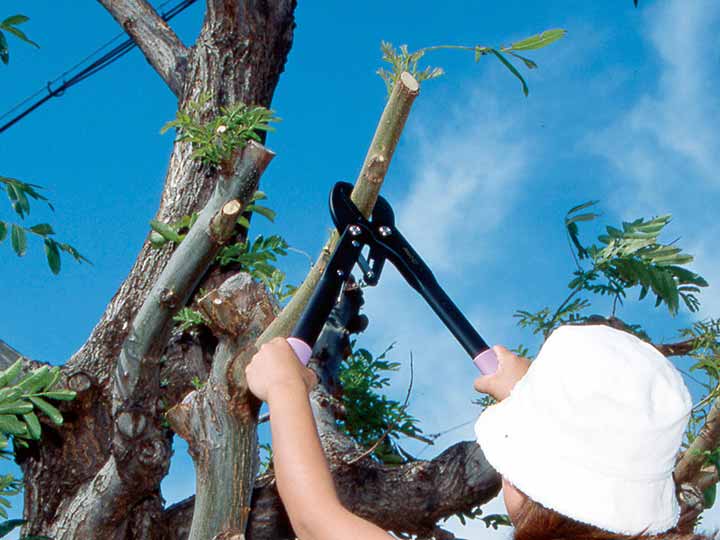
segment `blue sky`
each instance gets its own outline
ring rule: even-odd
[[[719,315],[720,302],[714,286],[718,272],[716,207],[720,201],[720,136],[717,132],[720,6],[713,0],[641,0],[639,10],[628,0],[609,2],[451,1],[440,6],[435,2],[365,2],[360,5],[300,1],[293,49],[272,106],[283,119],[266,144],[278,154],[261,181],[279,218],[274,225],[257,222],[256,233],[282,233],[291,245],[315,257],[331,224],[326,208],[327,192],[336,180],[354,180],[384,103],[385,88],[374,72],[380,65],[379,42],[383,39],[415,48],[437,44],[498,45],[553,27],[567,28],[567,39],[532,55],[541,67],[526,74],[531,96],[524,98],[516,79],[489,57],[474,65],[471,53],[443,52],[427,57],[428,64],[445,68],[446,76],[423,85],[382,191],[396,208],[398,225],[436,272],[437,277],[489,342],[537,345],[537,341],[515,326],[513,311],[559,304],[573,267],[561,221],[568,208],[591,199],[601,200],[602,220],[587,228],[586,239],[604,223],[668,213],[674,216],[668,239],[677,237],[696,260],[693,267],[710,281],[701,315],[670,317],[665,312],[629,302],[619,316],[644,322],[658,341],[675,339],[678,327],[701,316]],[[72,243],[94,263],[80,266],[66,259],[61,276],[54,277],[44,264],[41,244],[31,244],[24,260],[13,256],[8,245],[0,245],[0,290],[5,307],[0,314],[0,338],[30,357],[60,364],[80,347],[130,268],[158,204],[173,137],[157,132],[174,115],[175,99],[137,51],[48,104],[0,136],[0,174],[42,184],[58,210],[52,214],[36,204],[31,219],[52,222],[61,239]],[[411,351],[416,362],[412,408],[429,434],[475,418],[470,382],[476,373],[462,351],[419,299],[390,270],[379,287],[366,293],[366,310],[372,324],[360,342],[373,351],[396,341],[395,356],[406,363]],[[10,66],[1,68],[0,114],[118,33],[118,26],[97,3],[19,2],[5,1],[2,15],[22,12],[33,18],[25,29],[42,47],[37,50],[12,42]],[[167,499],[177,500],[192,492],[193,469],[182,447],[177,448],[171,476],[162,486]],[[172,22],[186,43],[193,42],[202,18],[202,1]],[[471,423],[442,437],[434,449],[415,448],[427,458],[454,442],[472,437]],[[292,253],[283,264],[295,284],[309,268],[306,257]],[[498,536],[480,524],[450,526],[464,537]],[[394,382],[393,393],[403,397],[409,374],[405,368]],[[720,516],[713,509],[704,521],[709,528],[720,526]],[[0,212],[7,219],[10,207],[0,205]],[[500,510],[499,503],[491,503],[489,513]]]

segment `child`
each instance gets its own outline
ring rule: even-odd
[[[546,341],[533,364],[499,346],[494,347],[500,363],[496,373],[476,379],[474,389],[491,395],[500,402],[482,413],[476,425],[477,438],[490,464],[503,475],[503,490],[507,511],[515,527],[515,540],[603,540],[640,538],[660,534],[666,539],[678,522],[679,512],[672,471],[691,408],[691,398],[677,370],[655,348],[632,335],[604,326],[564,326],[556,330]],[[246,369],[249,387],[258,398],[267,402],[270,410],[275,472],[278,489],[295,531],[301,540],[388,540],[392,538],[386,531],[344,509],[339,501],[316,432],[307,394],[315,382],[314,374],[300,364],[286,341],[278,338],[263,346]],[[312,497],[308,497],[308,486],[312,486]]]

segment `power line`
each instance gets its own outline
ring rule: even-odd
[[[105,68],[126,54],[136,46],[135,42],[131,39],[127,39],[99,58],[70,78],[66,80],[68,75],[114,43],[125,34],[120,33],[79,62],[51,81],[47,85],[21,101],[3,114],[0,118],[2,120],[22,108],[21,112],[18,113],[0,127],[0,133],[2,133],[54,97],[61,97],[67,89],[77,84]],[[181,0],[178,4],[161,14],[163,21],[167,22],[196,2],[198,0]],[[173,0],[166,0],[156,9],[161,9]],[[45,92],[48,93],[28,106],[26,105]],[[53,89],[54,84],[62,79],[63,83]]]

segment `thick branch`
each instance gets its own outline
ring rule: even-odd
[[[157,360],[166,346],[171,319],[178,309],[184,305],[212,262],[227,237],[217,238],[217,231],[226,229],[228,220],[233,222],[239,211],[235,206],[238,198],[244,205],[251,198],[257,187],[259,178],[275,154],[252,141],[236,158],[231,174],[220,178],[210,199],[199,215],[195,224],[175,251],[135,317],[128,337],[123,345],[117,366],[113,391],[114,406],[116,411],[132,401],[141,381],[141,369],[143,365]],[[233,208],[227,213],[228,206]]]
[[[189,536],[190,540],[206,540],[222,533],[243,533],[249,513],[253,482],[257,472],[257,434],[255,416],[242,412],[242,396],[238,397],[228,380],[228,367],[235,356],[253,348],[254,341],[275,315],[275,305],[268,296],[263,284],[253,281],[248,274],[238,274],[200,300],[200,307],[220,341],[215,353],[211,373],[204,387],[188,394],[183,401],[168,412],[167,417],[175,431],[189,443],[189,451],[195,464],[197,489],[191,530]]]
[[[351,511],[387,530],[411,534],[426,534],[433,530],[438,521],[461,511],[466,511],[485,503],[496,496],[500,487],[500,477],[489,465],[478,445],[471,441],[456,444],[431,461],[419,461],[397,466],[385,466],[368,457],[352,464],[356,453],[348,454],[345,442],[324,435],[323,442],[342,502]],[[277,538],[292,538],[278,534],[289,526],[284,512],[279,505],[273,480],[258,481],[247,539],[266,540]]]
[[[696,483],[703,467],[707,464],[707,459],[706,452],[715,450],[720,444],[720,398],[715,398],[708,413],[705,424],[696,438],[685,452],[680,460],[677,464],[674,472],[676,483],[680,484],[687,483]]]
[[[408,73],[403,73],[395,86],[381,117],[363,165],[350,198],[366,217],[370,216],[412,105],[419,92],[419,83]],[[325,268],[333,251],[338,238],[338,232],[334,231],[323,248],[318,259],[288,304],[257,341],[261,344],[277,336],[288,336],[303,311]]]
[[[99,0],[142,51],[147,60],[176,96],[180,97],[187,68],[187,59],[188,51],[174,32],[146,0]]]
[[[350,464],[356,454],[346,454],[345,445],[322,437],[340,497],[349,510],[368,519],[384,529],[411,534],[427,534],[434,530],[438,521],[461,511],[468,511],[487,502],[496,496],[500,488],[500,477],[488,464],[478,445],[473,442],[462,442],[452,446],[431,461],[419,461],[398,466],[387,466],[367,458]],[[273,475],[266,475],[257,481],[253,495],[253,505],[246,535],[247,540],[289,540],[295,538],[277,492]],[[165,514],[166,529],[179,532],[172,540],[184,540],[192,511],[193,499],[191,498],[169,508]]]

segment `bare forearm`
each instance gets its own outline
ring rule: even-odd
[[[310,526],[324,515],[341,507],[327,463],[320,444],[306,391],[301,386],[285,388],[281,395],[268,397],[270,412],[275,474],[280,494],[293,526],[301,529]]]
[[[281,389],[276,396],[268,396],[273,444],[274,466],[278,489],[296,534],[302,540],[390,540],[391,536],[377,526],[347,511],[340,503],[318,436],[306,391],[299,386]]]

